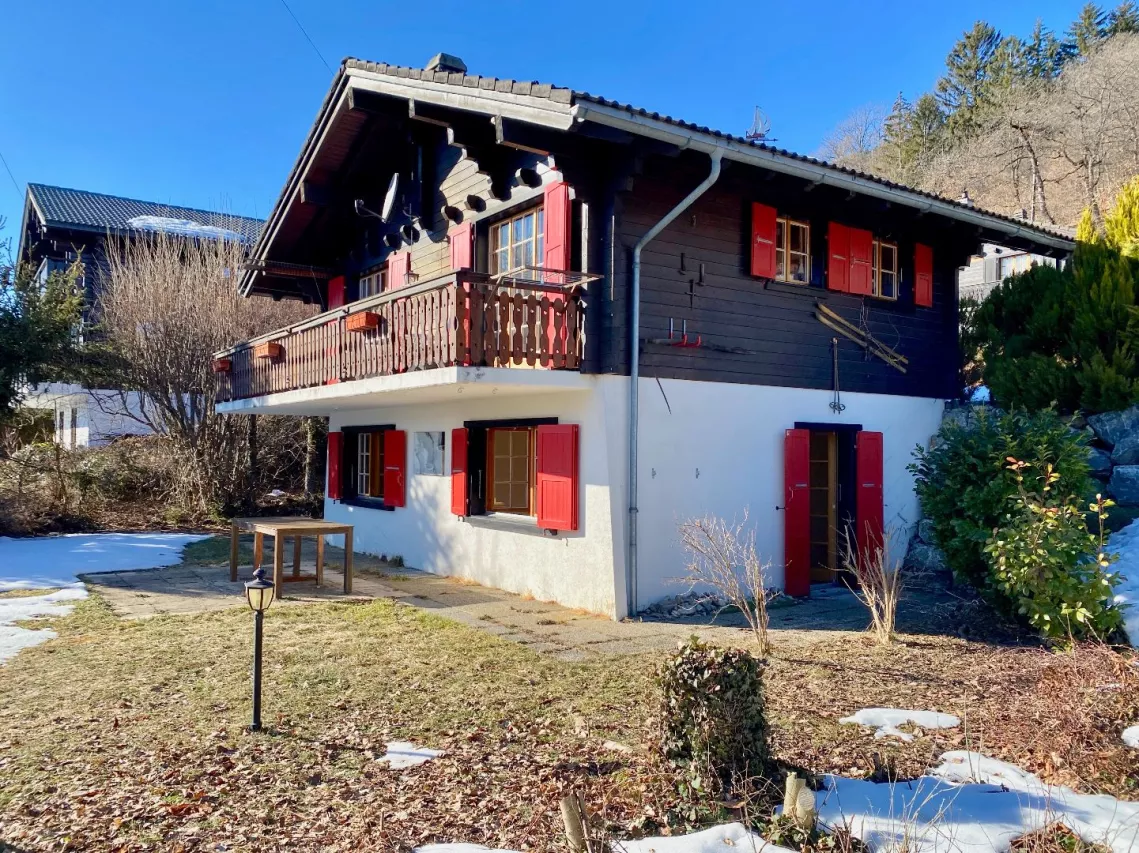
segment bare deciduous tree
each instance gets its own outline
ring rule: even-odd
[[[211,367],[212,353],[236,342],[291,323],[311,314],[311,309],[295,304],[239,296],[237,284],[247,245],[234,239],[192,239],[163,232],[108,241],[106,281],[97,308],[111,356],[110,371],[118,386],[141,394],[141,410],[135,417],[168,438],[181,459],[181,496],[186,504],[203,511],[240,500],[248,486],[246,418],[215,414],[215,387]],[[298,446],[294,453],[303,454],[304,442],[297,419],[281,419],[274,436],[265,435],[268,418],[262,420],[262,444],[286,439]]]
[[[855,594],[871,613],[871,628],[878,642],[885,644],[892,642],[895,632],[897,608],[902,594],[903,582],[900,562],[891,563],[890,550],[892,535],[890,531],[886,531],[881,541],[860,551],[852,537],[847,536],[843,549],[843,567],[857,579],[858,587]]]
[[[884,106],[877,104],[868,104],[857,108],[837,125],[824,139],[818,153],[821,159],[854,167],[861,167],[865,165],[865,159],[881,144],[884,134],[884,125],[888,110]]]
[[[730,523],[711,515],[688,520],[679,526],[680,539],[691,560],[681,581],[690,587],[709,586],[743,614],[755,638],[759,652],[765,655],[771,651],[771,645],[768,631],[769,621],[767,607],[772,594],[767,585],[771,565],[761,561],[756,551],[754,528],[748,524],[748,515],[745,510],[742,522]]]

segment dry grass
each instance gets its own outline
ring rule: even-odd
[[[538,655],[519,645],[392,603],[324,604],[271,610],[266,621],[265,720],[271,731],[258,737],[246,733],[251,620],[245,610],[123,623],[95,597],[55,624],[60,638],[23,653],[0,669],[0,839],[21,850],[273,850],[403,851],[427,842],[467,841],[511,849],[562,850],[559,799],[571,788],[581,789],[606,830],[620,836],[656,828],[674,803],[667,778],[651,759],[654,654],[569,663]],[[1049,781],[1136,798],[1139,758],[1119,743],[1120,720],[1139,719],[1139,697],[1121,657],[1094,647],[1060,657],[1040,648],[985,645],[953,638],[904,634],[889,648],[853,632],[781,631],[766,674],[774,753],[779,762],[814,772],[869,774],[886,765],[903,777],[919,774],[947,748],[973,748],[1020,764]],[[925,732],[911,744],[875,740],[868,730],[837,724],[837,718],[871,705],[935,709],[963,716],[963,729]],[[373,761],[387,740],[410,740],[447,751],[444,758],[396,774]]]
[[[33,589],[13,589],[0,592],[0,600],[42,596],[59,591],[59,588],[35,588]]]

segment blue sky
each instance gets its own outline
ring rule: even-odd
[[[440,49],[463,57],[472,73],[548,82],[603,95],[728,131],[745,132],[757,103],[769,116],[779,145],[811,154],[826,132],[854,108],[867,103],[890,103],[900,90],[913,97],[930,87],[942,71],[945,55],[961,32],[983,17],[1005,31],[1028,35],[1037,16],[1059,32],[1075,17],[1082,0],[957,0],[948,4],[894,0],[769,2],[765,0],[637,3],[585,0],[570,4],[524,2],[388,2],[384,0],[288,0],[291,7],[333,70],[346,55],[420,67]],[[254,216],[268,216],[332,78],[279,0],[157,0],[47,0],[9,5],[4,17],[5,49],[0,52],[0,150],[20,185],[20,193],[0,171],[0,214],[9,220],[4,236],[17,236],[24,182],[41,182]]]

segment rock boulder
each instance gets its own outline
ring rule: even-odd
[[[1104,413],[1092,416],[1087,419],[1099,440],[1112,449],[1128,435],[1139,433],[1139,405],[1121,411]]]
[[[1115,445],[1111,453],[1110,460],[1113,465],[1132,465],[1139,464],[1139,432],[1125,434]]]
[[[1088,448],[1088,457],[1089,473],[1094,477],[1101,480],[1106,480],[1110,478],[1113,466],[1113,457],[1108,452],[1098,448]]]
[[[1112,472],[1109,485],[1110,492],[1117,504],[1124,506],[1139,506],[1139,465],[1121,465],[1115,467]]]

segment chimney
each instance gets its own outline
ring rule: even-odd
[[[460,57],[446,53],[441,52],[432,57],[425,66],[425,70],[433,72],[461,73],[465,74],[467,71],[467,66]]]

